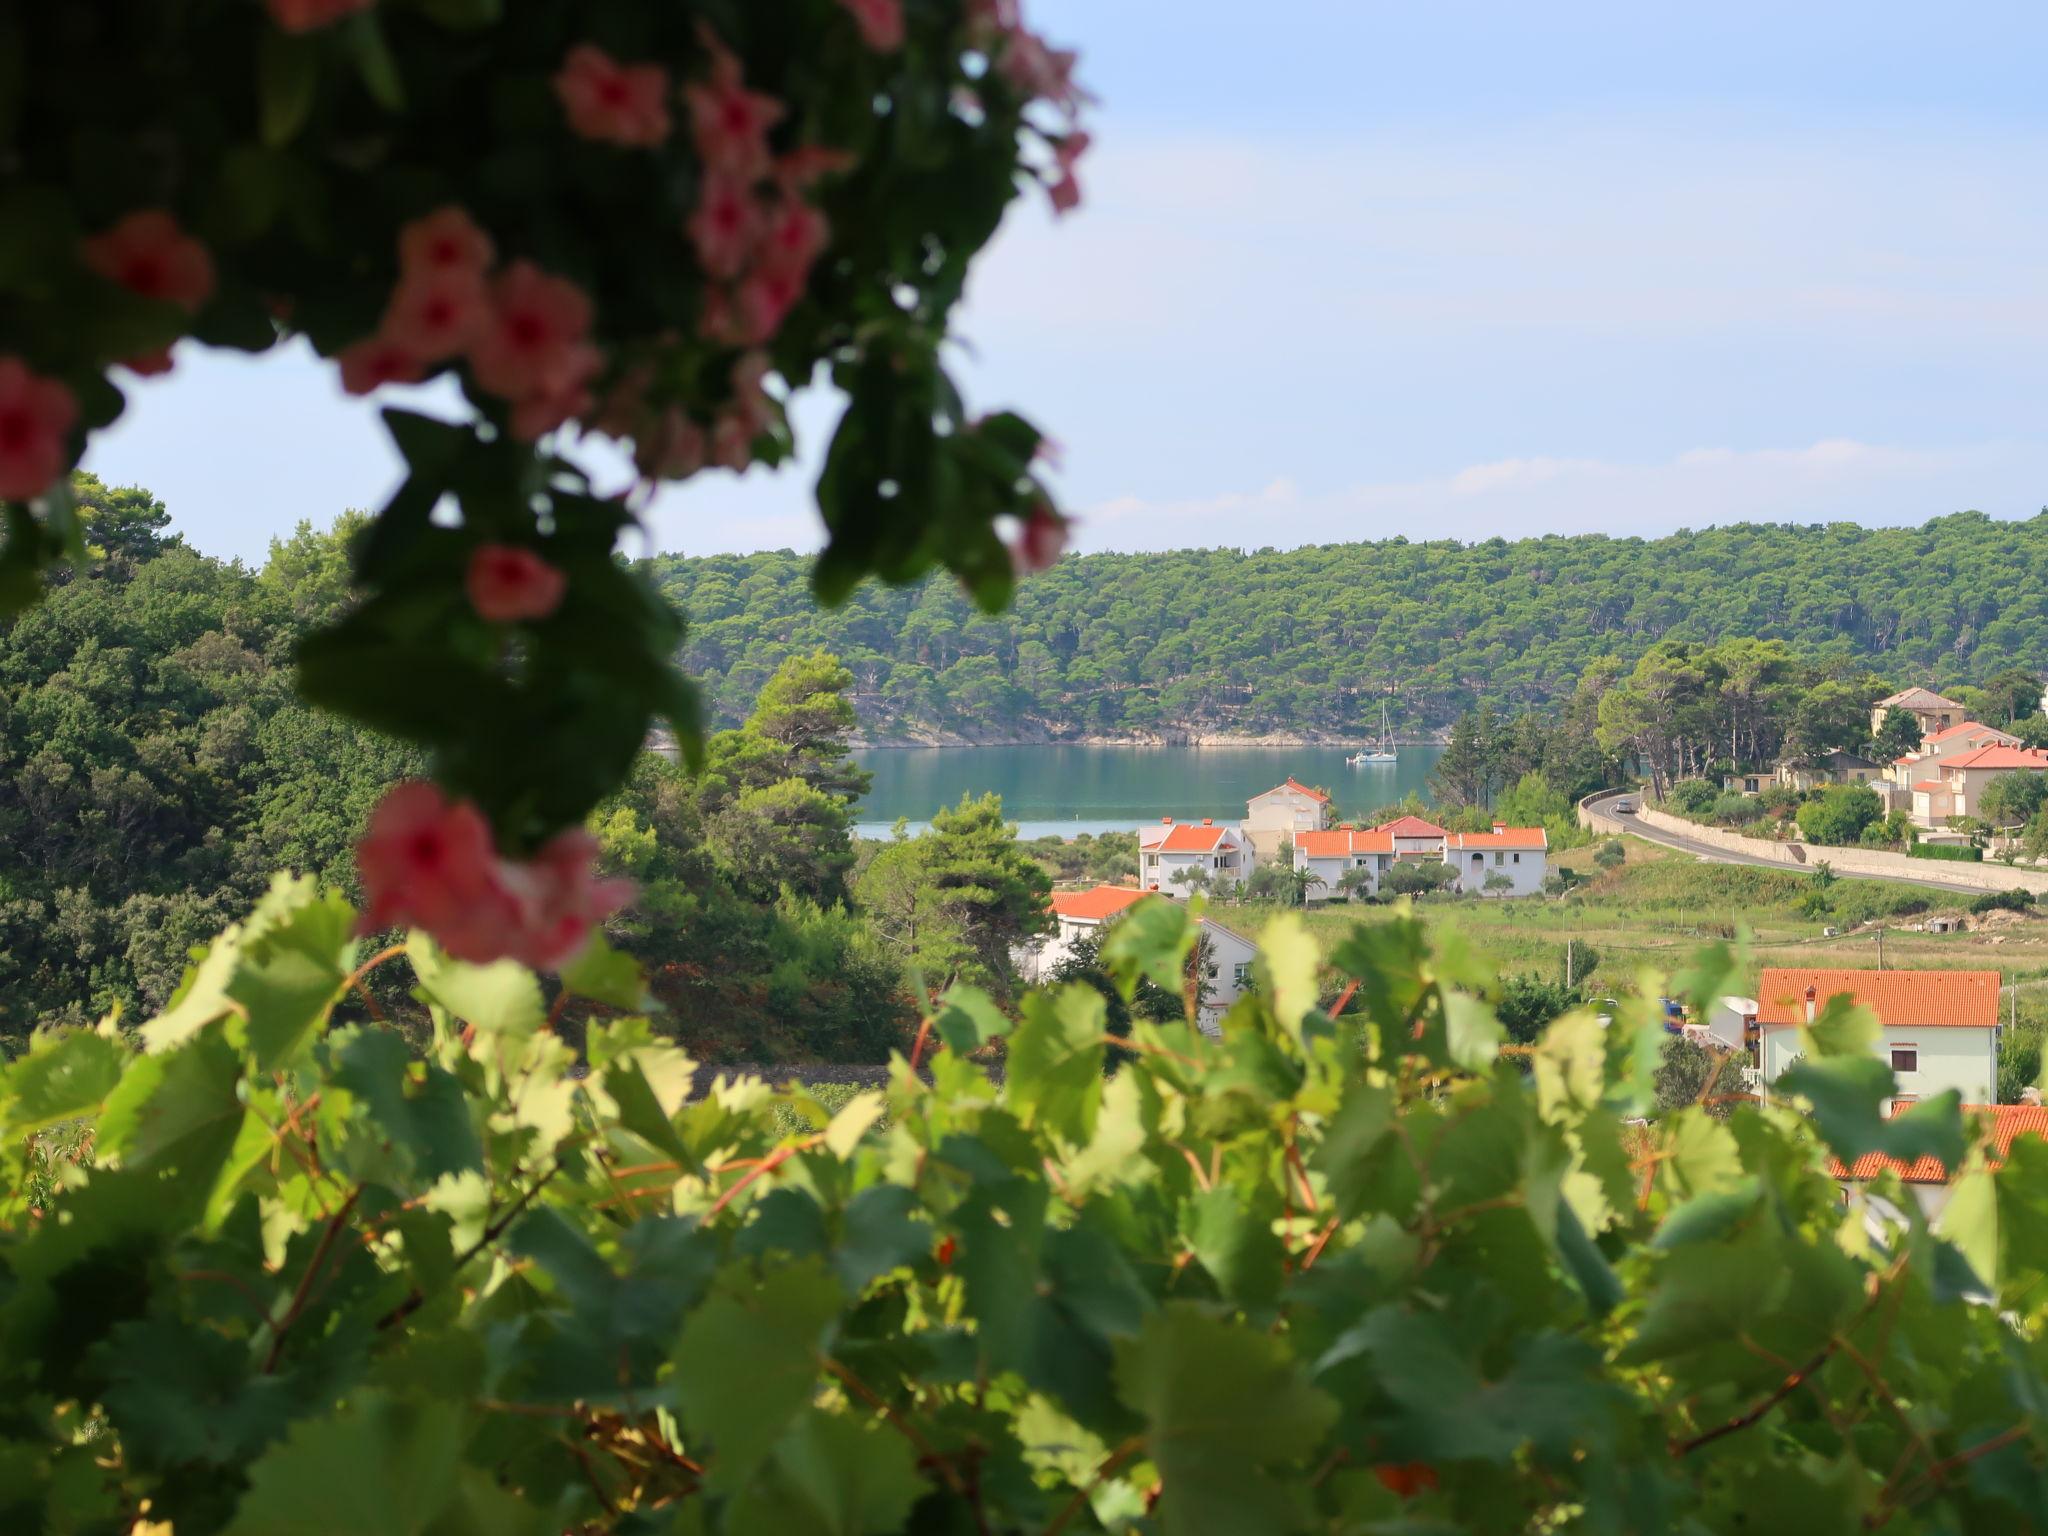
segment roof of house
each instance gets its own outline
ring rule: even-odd
[[[1414,815],[1403,815],[1374,829],[1397,837],[1432,837],[1441,838],[1448,835],[1444,829]]]
[[[1458,833],[1449,835],[1450,846],[1463,851],[1547,849],[1547,831],[1541,827],[1504,827],[1492,831],[1480,833]]]
[[[1987,1163],[1994,1169],[2004,1164],[2013,1142],[2023,1136],[2048,1136],[2048,1107],[2032,1105],[1964,1105],[1965,1115],[1990,1118]],[[1831,1159],[1830,1170],[1833,1178],[1866,1181],[1886,1171],[1896,1172],[1908,1183],[1946,1183],[1948,1174],[1939,1160],[1927,1155],[1910,1164],[1881,1153],[1865,1153],[1847,1167],[1838,1159]]]
[[[1962,769],[2048,770],[2048,752],[2006,745],[1989,745],[1942,761],[1943,771]]]
[[[1393,835],[1384,829],[1344,829],[1300,832],[1295,839],[1296,847],[1308,858],[1329,858],[1361,853],[1392,853],[1394,849]]]
[[[1257,800],[1272,795],[1291,791],[1305,796],[1320,803],[1328,803],[1331,798],[1327,793],[1301,783],[1290,775],[1282,784],[1250,798]]]
[[[1123,911],[1144,897],[1146,893],[1134,888],[1098,884],[1090,890],[1074,892],[1056,892],[1051,899],[1051,909],[1060,917],[1083,921],[1101,921]]]
[[[1976,733],[1998,736],[2009,743],[2018,739],[2010,734],[1972,719],[1925,736],[1924,741],[1928,743],[1939,743]]]
[[[1141,829],[1140,840],[1141,847],[1151,852],[1209,852],[1236,840],[1233,827],[1211,823],[1172,823]]]
[[[1910,752],[1894,759],[1894,766],[1901,766],[1906,765],[1920,761],[1921,754],[1917,752]]]
[[[1947,792],[1948,787],[1943,781],[1935,780],[1920,780],[1913,785],[1914,790],[1920,792]]]
[[[1890,1027],[1996,1027],[1999,1012],[2000,974],[1996,969],[1967,971],[1832,969],[1796,968],[1764,968],[1758,991],[1760,1025],[1781,1027],[1805,1024],[1805,992],[1814,989],[1816,1010],[1825,1008],[1830,999],[1844,995],[1875,1012],[1881,1024]]]
[[[1901,691],[1879,701],[1875,708],[1902,707],[1910,710],[1959,709],[1966,707],[1958,702],[1939,695],[1928,689],[1916,686]]]

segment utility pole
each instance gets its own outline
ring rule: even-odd
[[[1568,936],[1567,943],[1566,970],[1565,984],[1568,991],[1572,988],[1575,980],[1574,969],[1574,940]]]
[[[1881,971],[1885,968],[1883,940],[1885,929],[1881,925],[1876,932],[1877,968]]]

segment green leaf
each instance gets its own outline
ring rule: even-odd
[[[475,1024],[481,1029],[518,1036],[535,1032],[545,1024],[546,1012],[540,985],[534,974],[511,960],[477,966],[451,959],[422,934],[413,934],[406,948],[424,995],[456,1017]]]
[[[1192,919],[1192,903],[1184,905],[1159,896],[1149,896],[1135,903],[1111,925],[1099,948],[1102,962],[1108,969],[1121,995],[1128,1001],[1134,997],[1140,977],[1149,979],[1176,997],[1184,988],[1184,967],[1198,937],[1198,927]]]
[[[601,934],[594,934],[584,950],[560,973],[563,985],[570,994],[622,1010],[639,1011],[656,1007],[638,962],[630,955],[612,948]]]
[[[858,1295],[870,1281],[897,1268],[914,1265],[930,1254],[935,1236],[914,1192],[899,1185],[881,1184],[864,1189],[849,1202],[841,1219],[842,1235],[832,1258],[836,1270],[849,1295]]]
[[[124,1168],[174,1173],[181,1185],[203,1198],[240,1130],[245,1111],[237,1093],[241,1064],[238,1055],[216,1031],[171,1052],[136,1059],[108,1098],[98,1131],[101,1152],[119,1157]]]
[[[1012,1022],[984,991],[962,983],[954,983],[942,997],[935,1026],[946,1048],[964,1056],[1009,1033]]]
[[[869,1131],[886,1111],[886,1101],[880,1092],[870,1090],[857,1094],[834,1115],[824,1131],[825,1145],[833,1155],[843,1161],[851,1157]]]
[[[280,875],[249,920],[225,992],[246,1010],[245,1034],[259,1070],[272,1071],[296,1055],[326,1018],[350,975],[356,946],[352,936],[356,913],[337,892],[321,893],[310,877],[296,880]]]
[[[904,1529],[906,1517],[926,1488],[907,1440],[880,1424],[862,1425],[847,1417],[808,1410],[779,1442],[753,1484],[736,1500],[725,1526],[730,1532],[772,1532],[779,1536],[889,1536]]]
[[[1299,1040],[1305,1018],[1318,1007],[1317,977],[1321,962],[1319,948],[1298,913],[1286,912],[1274,918],[1262,932],[1257,967],[1261,995],[1270,999],[1275,1018],[1286,1035]]]
[[[333,1081],[368,1106],[380,1133],[403,1155],[423,1183],[483,1166],[483,1148],[472,1118],[472,1101],[454,1076],[433,1063],[413,1060],[401,1037],[385,1029],[349,1027],[330,1036]]]
[[[0,1098],[7,1134],[18,1137],[70,1118],[95,1114],[119,1083],[131,1054],[110,1032],[76,1029],[38,1032],[32,1039],[29,1054],[8,1065],[0,1075]]]
[[[266,27],[259,46],[257,87],[261,142],[274,149],[293,140],[309,118],[319,85],[320,49],[317,40]]]
[[[348,19],[346,37],[361,80],[374,100],[391,112],[403,111],[405,104],[405,93],[396,62],[386,41],[381,24],[374,10],[361,10]]]
[[[225,1532],[230,1536],[422,1536],[459,1496],[459,1467],[465,1431],[463,1408],[453,1403],[423,1399],[396,1400],[377,1392],[364,1392],[334,1417],[294,1423],[286,1440],[266,1453],[249,1469],[249,1487]]]
[[[1224,1183],[1197,1195],[1183,1210],[1187,1240],[1226,1298],[1245,1304],[1269,1301],[1278,1295],[1286,1250],[1272,1227],[1279,1214],[1277,1199],[1269,1188],[1252,1195]]]
[[[674,1355],[675,1383],[683,1413],[694,1434],[709,1437],[716,1450],[707,1481],[712,1488],[730,1492],[744,1488],[782,1434],[813,1397],[842,1300],[838,1282],[813,1260],[777,1267],[755,1284],[738,1272],[728,1277],[686,1324]]]
[[[1143,1417],[1146,1450],[1162,1477],[1157,1516],[1165,1536],[1237,1536],[1305,1528],[1299,1489],[1274,1477],[1273,1468],[1314,1458],[1337,1415],[1337,1403],[1311,1385],[1292,1359],[1284,1339],[1217,1318],[1188,1302],[1171,1302],[1147,1320],[1139,1336],[1115,1347],[1115,1377],[1120,1398]]]
[[[1482,1000],[1460,993],[1446,993],[1442,1002],[1448,1054],[1453,1064],[1480,1074],[1490,1068],[1508,1036],[1491,1008]]]
[[[1882,1103],[1896,1091],[1896,1079],[1887,1063],[1866,1054],[1803,1061],[1781,1074],[1773,1085],[1773,1093],[1802,1096],[1811,1104],[1814,1124],[1835,1154],[1846,1163],[1872,1151],[1910,1163],[1923,1156],[1937,1157],[1951,1172],[1961,1167],[1968,1141],[1960,1111],[1960,1095],[1951,1089],[1887,1119]]]
[[[1869,1056],[1881,1040],[1882,1026],[1874,1011],[1856,1005],[1845,995],[1837,995],[1827,1000],[1812,1022],[1804,1026],[1802,1032],[1804,1054],[1817,1058]]]
[[[1056,994],[1032,993],[1024,1000],[1022,1020],[1008,1043],[1006,1096],[1026,1124],[1042,1124],[1075,1146],[1090,1140],[1101,1097],[1106,1011],[1102,995],[1080,983],[1069,983]]]

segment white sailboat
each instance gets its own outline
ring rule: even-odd
[[[1379,742],[1376,747],[1353,754],[1346,759],[1347,765],[1356,766],[1394,764],[1397,760],[1386,703],[1383,698],[1381,705],[1381,716]]]

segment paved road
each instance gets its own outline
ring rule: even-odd
[[[1650,825],[1637,816],[1608,809],[1613,797],[1597,797],[1585,801],[1585,809],[1598,830],[1627,834],[1695,856],[1703,861],[1768,868],[1793,873],[1813,874],[1813,867],[1786,864],[1776,860],[1735,852]],[[1982,887],[1929,878],[1859,873],[1848,878],[1887,880],[1951,894],[1975,896],[1985,894]]]

